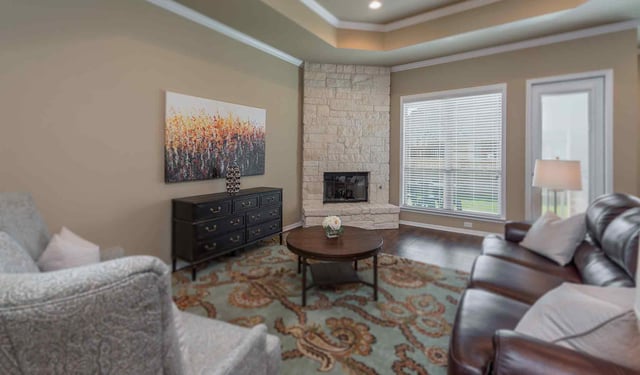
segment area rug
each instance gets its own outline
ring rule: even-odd
[[[301,275],[297,273],[297,257],[281,245],[270,245],[243,252],[239,256],[221,258],[198,270],[198,279],[191,283],[189,271],[175,272],[173,278],[174,299],[180,309],[243,326],[251,326],[261,323],[266,324],[270,333],[279,336],[282,344],[283,374],[446,374],[448,342],[458,302],[467,280],[468,274],[385,254],[379,256],[379,301],[372,301],[373,291],[371,287],[363,284],[351,284],[323,289],[313,288],[307,291],[307,307],[301,307]],[[359,277],[372,282],[372,262],[359,261]]]

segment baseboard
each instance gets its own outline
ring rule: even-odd
[[[301,221],[294,223],[283,227],[282,230],[284,232],[286,232],[292,230],[296,228],[301,227],[303,226],[303,222]]]
[[[501,234],[501,233],[481,231],[461,228],[452,227],[430,224],[423,223],[410,221],[400,220],[400,224],[417,227],[436,230],[451,232],[455,233],[464,234],[483,237],[490,234]]]

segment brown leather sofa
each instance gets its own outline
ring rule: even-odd
[[[470,277],[469,285],[460,301],[450,342],[448,373],[469,375],[494,374],[631,374],[638,373],[614,363],[517,333],[513,330],[525,313],[535,301],[548,291],[566,282],[605,286],[634,287],[638,252],[638,235],[640,231],[640,198],[624,194],[609,194],[598,198],[588,208],[586,217],[587,239],[579,245],[571,263],[563,267],[518,245],[528,230],[530,224],[513,222],[506,225],[504,239],[497,236],[489,236],[485,238],[481,255],[476,259]]]

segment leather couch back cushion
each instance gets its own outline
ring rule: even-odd
[[[640,231],[640,206],[626,211],[612,221],[605,231],[601,239],[602,249],[608,257],[624,270],[629,276],[635,279],[637,265],[638,247],[638,238]]]
[[[606,256],[604,252],[585,241],[577,248],[574,257],[574,263],[582,279],[583,283],[591,285],[601,286],[632,287],[635,285],[634,280],[620,267]]]
[[[640,199],[631,195],[620,193],[602,195],[594,200],[589,206],[586,213],[587,234],[597,247],[601,247],[601,240],[604,233],[611,221],[629,208],[640,207]]]

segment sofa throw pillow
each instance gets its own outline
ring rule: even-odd
[[[571,262],[576,248],[585,239],[586,229],[585,214],[583,213],[572,216],[566,219],[562,219],[553,213],[546,211],[532,226],[527,233],[524,239],[520,242],[520,246],[524,247],[545,257],[563,266]]]
[[[7,233],[0,231],[0,273],[37,273],[39,270],[34,261],[26,250],[14,239]]]
[[[601,287],[586,285],[565,283],[541,297],[527,312],[516,326],[515,331],[527,335],[619,364],[640,371],[640,333],[637,320],[633,309],[635,288]]]
[[[47,272],[96,263],[100,262],[100,253],[99,246],[92,243],[74,234],[64,227],[60,234],[55,234],[52,238],[45,250],[38,260],[37,264],[41,271]]]

